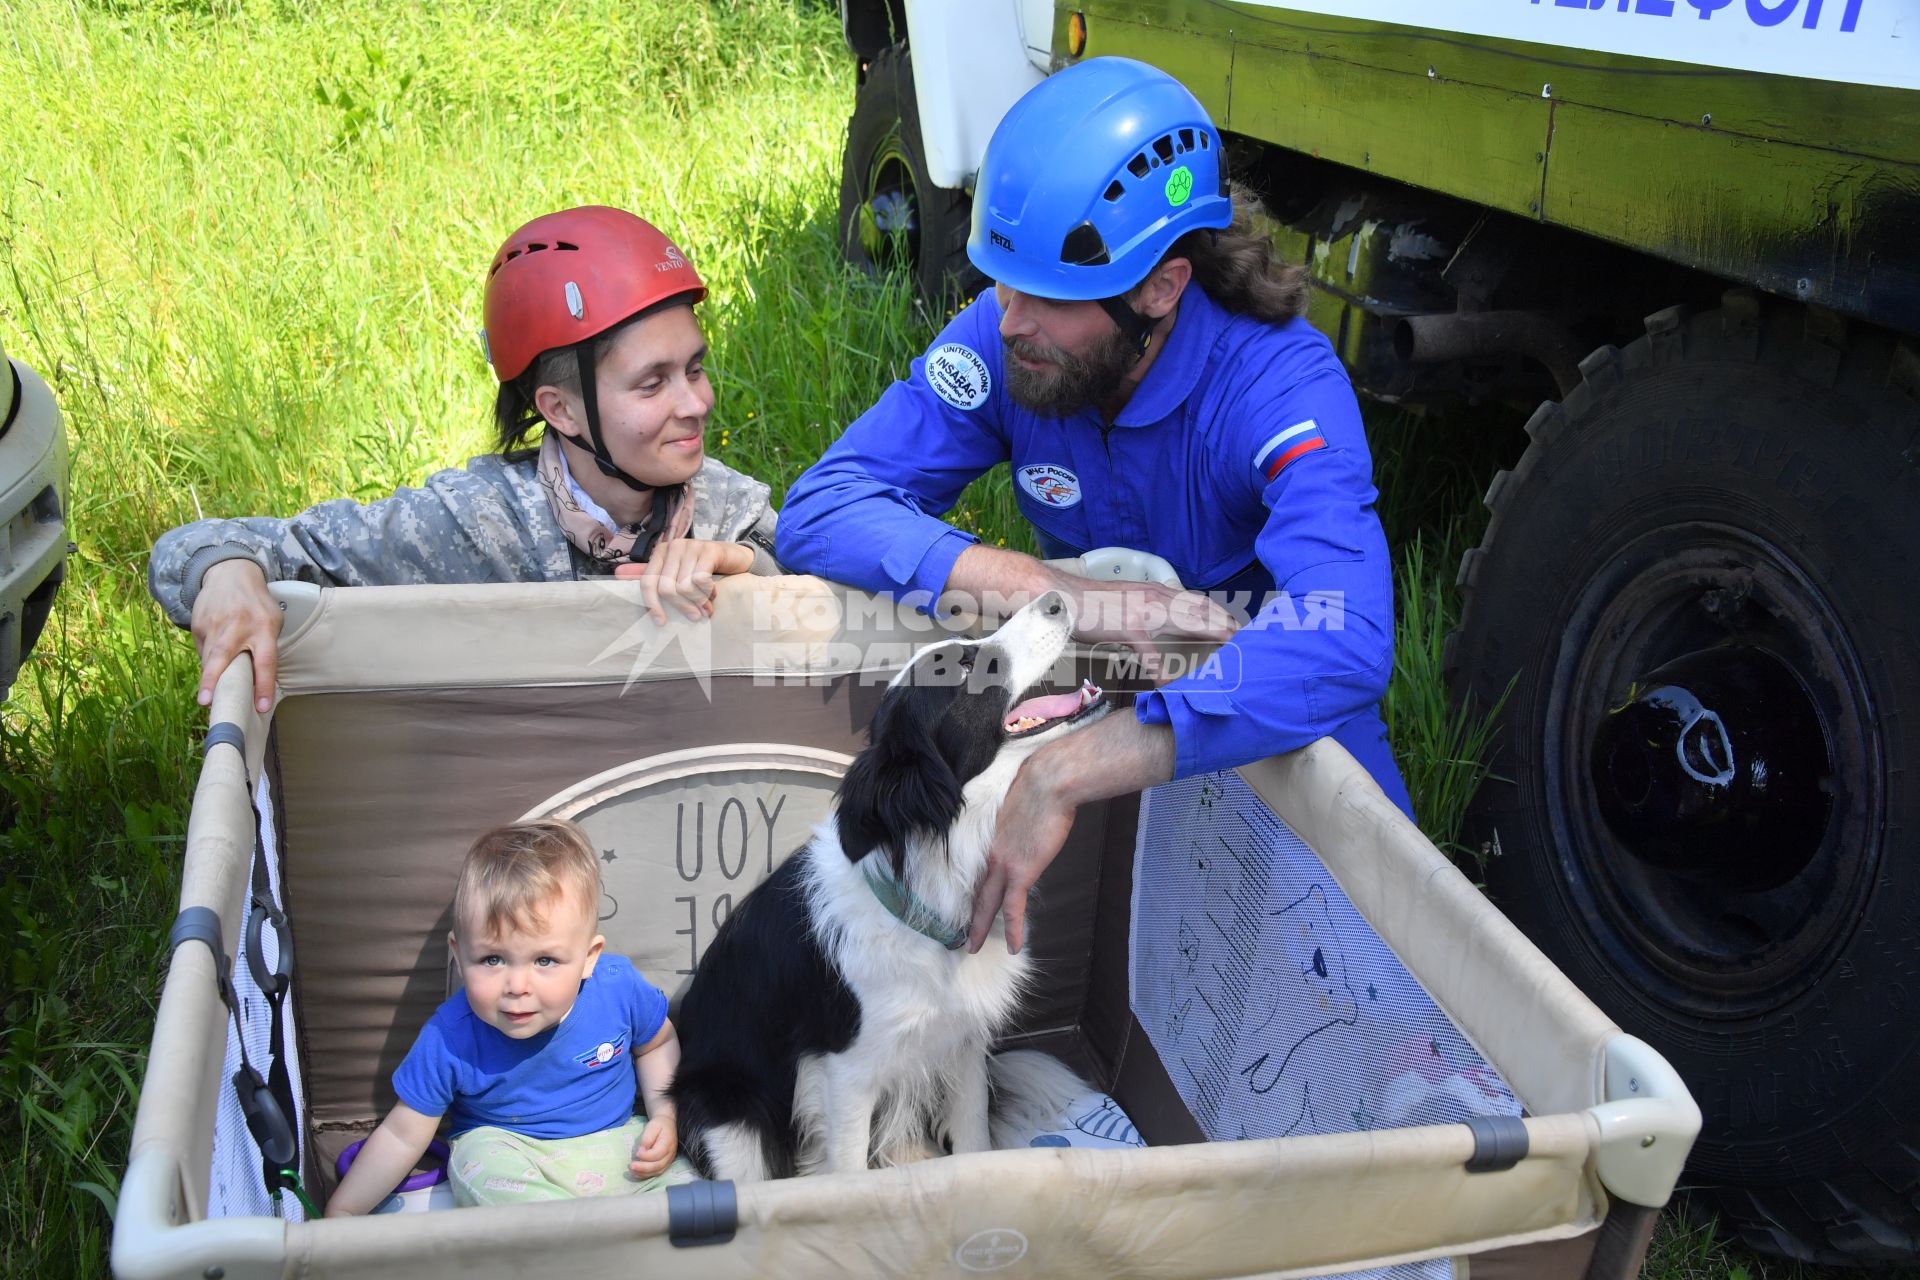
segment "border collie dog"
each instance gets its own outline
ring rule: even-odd
[[[1109,710],[1098,688],[1084,682],[1076,692],[1026,697],[1067,650],[1073,617],[1065,598],[1050,591],[982,642],[942,642],[921,650],[887,687],[871,724],[868,743],[842,779],[835,807],[803,848],[735,908],[702,957],[675,1021],[684,1051],[672,1088],[683,1148],[703,1176],[742,1181],[901,1163],[943,1148],[959,1154],[990,1149],[989,1092],[996,1119],[1029,1118],[1071,1096],[1078,1083],[1065,1068],[1036,1053],[1000,1055],[990,1070],[989,1050],[1016,1010],[1031,963],[994,942],[969,955],[964,941],[1001,803],[1021,763],[1043,745],[1092,723]]]

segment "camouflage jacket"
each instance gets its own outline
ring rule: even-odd
[[[149,561],[149,590],[172,622],[186,627],[207,568],[226,559],[248,558],[260,565],[269,581],[298,580],[323,585],[351,586],[572,580],[610,572],[568,543],[537,480],[533,453],[513,458],[487,454],[470,460],[465,469],[446,469],[430,475],[420,489],[403,488],[390,497],[363,505],[347,498],[320,503],[290,518],[206,519],[170,530],[155,545]],[[781,573],[772,555],[776,514],[769,504],[770,487],[708,457],[700,471],[690,537],[743,542],[754,548],[753,573]]]

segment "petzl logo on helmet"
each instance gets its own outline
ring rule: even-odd
[[[991,376],[984,360],[973,350],[961,344],[949,343],[936,349],[926,357],[924,367],[926,380],[939,397],[956,408],[967,410],[976,409],[987,400],[991,385]]]
[[[1183,165],[1174,169],[1168,176],[1165,188],[1166,197],[1170,206],[1177,207],[1185,203],[1191,194],[1193,187],[1193,176],[1188,168]]]
[[[990,240],[992,244],[1009,252],[1015,252],[1014,246],[1009,238],[996,230],[990,230]]]
[[[1080,483],[1075,473],[1053,464],[1032,464],[1020,468],[1017,473],[1018,482],[1023,490],[1039,501],[1051,507],[1060,508],[1070,507],[1080,502],[1082,496]]]

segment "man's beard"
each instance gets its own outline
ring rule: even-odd
[[[1006,337],[1002,340],[1009,354],[1047,361],[1054,367],[1049,371],[1031,369],[1010,358],[1004,362],[1008,393],[1018,405],[1045,417],[1062,418],[1113,400],[1127,374],[1139,359],[1139,350],[1117,329],[1098,339],[1084,358],[1058,347],[1044,346],[1022,338]]]

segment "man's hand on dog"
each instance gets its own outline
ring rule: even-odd
[[[976,892],[968,942],[969,952],[979,952],[997,915],[1003,915],[1009,952],[1019,952],[1024,945],[1028,893],[1063,847],[1079,805],[1151,787],[1172,779],[1176,750],[1172,731],[1163,725],[1141,725],[1132,714],[1109,714],[1097,723],[1036,752],[1020,768],[999,811],[985,874]]]
[[[1020,952],[1025,940],[1025,919],[1029,890],[1060,851],[1071,828],[1076,805],[1057,792],[1043,752],[1030,759],[1019,771],[999,812],[985,876],[977,890],[968,940],[969,953],[978,952],[985,942],[996,915],[1004,915],[1006,940],[1010,954]]]

